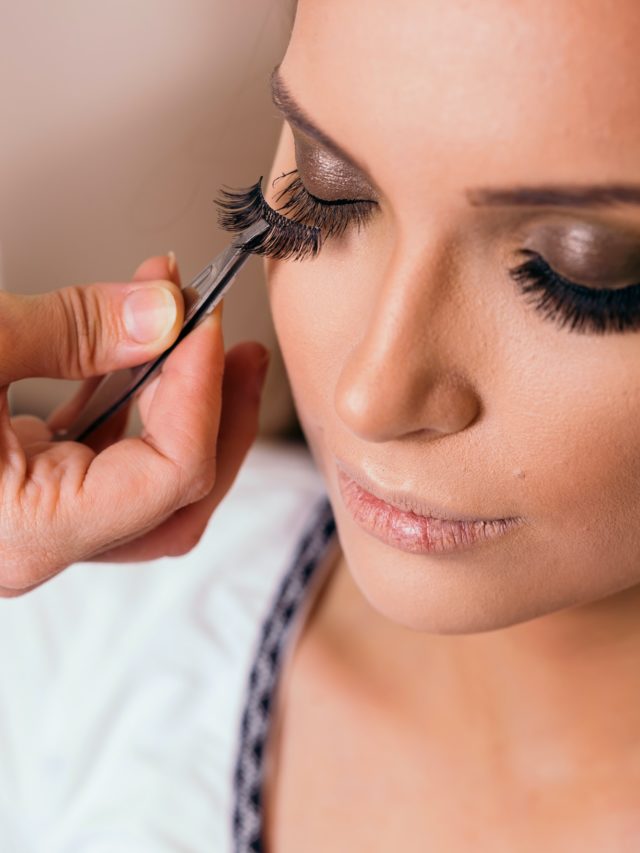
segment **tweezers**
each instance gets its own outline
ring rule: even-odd
[[[237,235],[231,244],[215,258],[182,290],[185,302],[185,314],[182,327],[175,341],[160,355],[151,361],[135,367],[118,370],[105,375],[90,398],[76,421],[66,429],[55,432],[51,441],[82,441],[116,413],[131,398],[137,395],[159,372],[164,361],[179,344],[217,305],[233,282],[236,275],[251,254],[251,243],[270,227],[264,219],[260,219]]]

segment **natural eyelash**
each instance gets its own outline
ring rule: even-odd
[[[561,328],[568,326],[570,331],[601,334],[609,332],[621,332],[640,329],[640,283],[617,289],[595,289],[574,283],[555,272],[540,255],[530,250],[522,250],[521,254],[528,258],[523,263],[511,269],[510,274],[537,309],[543,313],[544,317],[558,322]]]
[[[355,224],[358,229],[363,226],[373,211],[374,201],[347,200],[327,201],[319,199],[308,192],[299,177],[293,178],[289,183],[275,198],[276,203],[283,200],[283,204],[275,210],[266,201],[261,189],[262,177],[250,188],[240,189],[223,188],[216,202],[218,206],[218,218],[220,226],[228,231],[241,232],[262,217],[271,227],[246,245],[248,251],[274,258],[299,260],[317,255],[325,238],[341,236],[351,224]],[[274,181],[296,174],[297,169],[282,175]]]

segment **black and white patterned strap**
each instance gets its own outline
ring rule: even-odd
[[[239,745],[233,781],[234,798],[233,821],[234,853],[262,852],[262,810],[261,795],[264,769],[263,758],[270,722],[270,714],[280,667],[295,613],[304,600],[308,584],[336,529],[335,522],[328,498],[324,495],[297,547],[291,566],[284,576],[262,628],[260,639],[251,670],[241,726]]]

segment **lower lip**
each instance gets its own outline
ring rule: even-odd
[[[397,509],[363,489],[343,472],[338,469],[338,478],[343,501],[357,523],[369,534],[391,546],[407,552],[422,554],[444,553],[466,549],[480,542],[494,540],[519,523],[516,519],[465,521],[450,520],[428,517]]]

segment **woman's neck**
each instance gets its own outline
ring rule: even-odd
[[[349,668],[363,688],[388,704],[389,712],[428,737],[451,738],[452,745],[463,742],[466,748],[490,755],[512,774],[515,782],[531,783],[553,774],[555,781],[568,783],[589,773],[622,773],[624,766],[640,774],[640,587],[589,605],[565,610],[501,630],[469,635],[440,635],[417,632],[393,623],[373,609],[361,594],[341,556],[325,596],[320,617],[339,646],[341,664]]]

